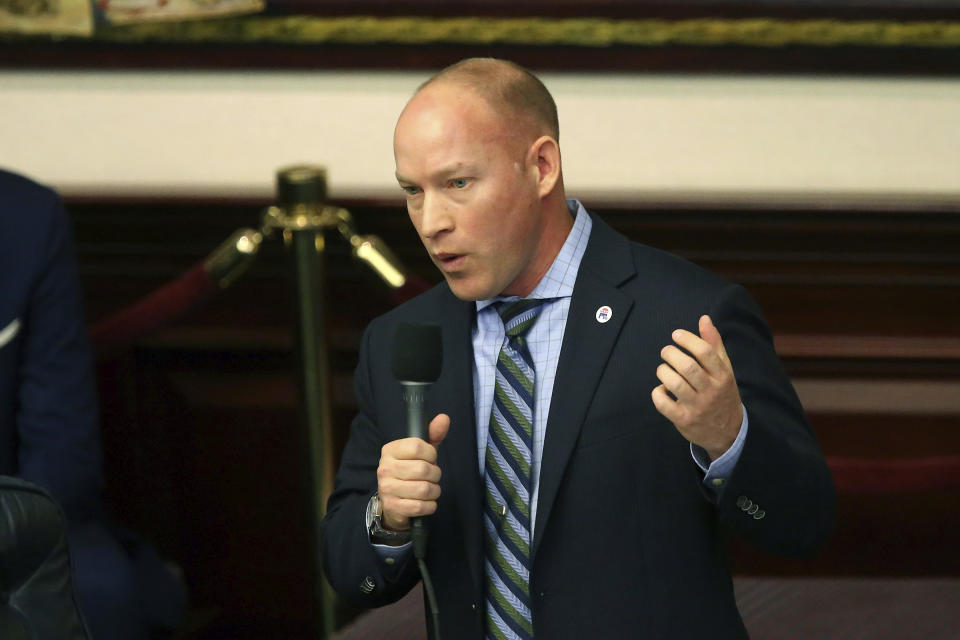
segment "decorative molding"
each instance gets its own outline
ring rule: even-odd
[[[816,47],[899,47],[942,48],[960,47],[960,22],[943,20],[928,21],[842,20],[827,19],[789,20],[769,18],[724,19],[708,18],[669,20],[655,19],[619,20],[604,18],[523,18],[467,17],[438,18],[361,16],[327,17],[297,15],[293,16],[236,18],[170,23],[150,23],[99,28],[93,37],[97,41],[135,43],[233,43],[392,45],[445,44],[598,47],[624,46],[637,47],[689,46],[704,47],[735,46],[770,48],[793,46]]]

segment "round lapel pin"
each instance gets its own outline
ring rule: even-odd
[[[612,315],[612,309],[608,306],[605,305],[598,308],[596,312],[596,320],[600,323],[606,323],[611,319]]]

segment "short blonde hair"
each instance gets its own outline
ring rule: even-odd
[[[530,123],[537,135],[549,135],[559,142],[559,125],[557,107],[551,95],[543,83],[528,70],[512,62],[493,58],[469,58],[447,67],[418,87],[416,94],[434,83],[447,82],[464,86],[478,94],[497,112],[525,119]]]

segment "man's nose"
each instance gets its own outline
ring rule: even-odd
[[[442,198],[436,196],[429,193],[424,193],[423,207],[421,214],[421,234],[429,239],[443,232],[451,230],[453,226],[453,217],[449,209],[448,203],[444,202]]]

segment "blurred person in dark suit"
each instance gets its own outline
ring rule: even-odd
[[[14,173],[0,171],[0,474],[20,477],[47,489],[62,506],[68,518],[68,539],[74,564],[75,583],[82,611],[96,640],[140,640],[169,634],[179,623],[185,613],[186,595],[182,581],[160,558],[153,548],[134,534],[109,525],[102,498],[103,480],[98,410],[92,358],[83,316],[70,220],[58,194]]]

